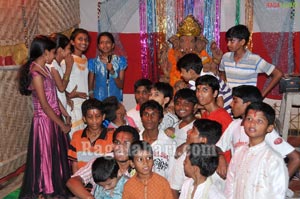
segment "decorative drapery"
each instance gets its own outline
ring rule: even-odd
[[[277,1],[271,3],[267,0],[254,0],[254,17],[261,20],[256,20],[258,26],[261,32],[262,40],[263,44],[267,51],[269,56],[272,60],[272,64],[273,64],[280,69],[285,73],[292,73],[294,70],[294,45],[294,36],[293,31],[294,21],[295,1],[291,0]],[[278,94],[278,90],[274,89],[273,88],[272,93],[274,95]]]
[[[139,0],[140,16],[141,53],[142,65],[142,76],[155,81],[158,79],[158,71],[156,57],[156,51],[164,47],[163,43],[173,35],[175,34],[178,25],[187,15],[192,14],[202,23],[204,36],[210,41],[214,40],[219,46],[220,40],[220,11],[221,0],[182,0],[172,1],[164,0],[160,1],[148,0]],[[209,47],[206,51],[210,52]]]
[[[53,32],[62,32],[73,27],[78,24],[80,21],[79,0],[50,0],[52,1],[44,0],[16,0],[12,1],[0,1],[0,19],[1,23],[0,40],[0,65],[21,64],[26,58],[27,52],[27,48],[35,35],[40,34],[48,35]]]

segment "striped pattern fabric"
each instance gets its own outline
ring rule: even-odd
[[[275,66],[267,62],[258,55],[254,54],[248,50],[247,50],[245,54],[241,60],[237,63],[234,60],[234,53],[232,52],[228,52],[224,54],[221,61],[219,70],[221,71],[225,71],[227,82],[227,83],[231,88],[236,87],[242,85],[251,85],[256,86],[257,84],[257,77],[259,73],[265,73],[269,76],[272,72],[274,70]]]

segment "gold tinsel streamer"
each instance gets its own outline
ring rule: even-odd
[[[0,48],[0,57],[7,57],[12,56],[12,60],[14,61],[16,65],[21,65],[25,63],[27,59],[28,51],[28,49],[24,43],[21,44],[12,45],[2,46]],[[74,29],[75,28],[70,28],[70,29],[64,31],[61,33],[69,37]]]
[[[165,42],[166,38],[165,39],[167,28],[166,11],[166,0],[159,0],[161,1],[156,1],[156,20],[157,28],[156,32],[158,32],[158,38],[157,38],[159,50],[160,49],[162,48],[162,44]]]
[[[252,51],[253,45],[252,37],[253,31],[253,14],[254,14],[253,10],[254,4],[253,0],[245,0],[245,23],[248,28],[250,32],[250,36],[249,41],[247,46],[250,51]]]

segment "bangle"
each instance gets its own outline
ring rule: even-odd
[[[90,95],[94,93],[94,91],[93,90],[89,90],[88,93]]]
[[[69,76],[65,75],[63,76],[63,80],[64,80],[68,82],[69,80]]]

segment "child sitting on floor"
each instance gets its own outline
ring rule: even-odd
[[[73,135],[68,152],[69,159],[72,161],[72,168],[74,173],[79,169],[87,164],[91,160],[104,155],[112,152],[112,144],[113,130],[109,130],[101,125],[105,117],[104,110],[104,106],[102,102],[95,99],[89,99],[84,101],[82,105],[82,110],[83,120],[87,125],[86,129],[76,131]]]
[[[112,199],[121,199],[123,191],[124,185],[128,178],[124,175],[118,176],[119,166],[115,159],[111,157],[99,157],[93,162],[92,167],[92,174],[94,181],[97,185],[94,193],[94,197],[95,199],[99,198]]]

